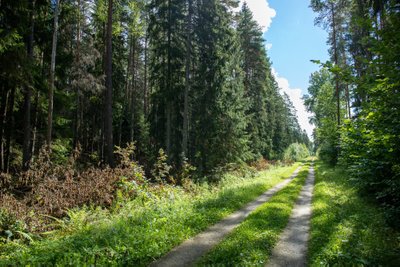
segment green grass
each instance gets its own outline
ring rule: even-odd
[[[308,173],[309,163],[302,168],[296,179],[270,199],[269,201],[258,208],[246,218],[244,222],[229,235],[209,253],[202,258],[197,266],[264,266],[270,255],[274,246],[277,242],[281,233],[287,224],[293,207],[303,186]]]
[[[140,192],[141,196],[112,210],[99,209],[82,209],[69,212],[71,219],[61,222],[62,229],[49,234],[47,238],[34,241],[31,245],[27,246],[15,243],[0,244],[0,265],[20,265],[43,266],[54,265],[87,266],[92,265],[107,266],[112,265],[145,266],[155,259],[161,256],[183,241],[195,235],[241,207],[281,181],[289,176],[299,165],[298,163],[292,166],[275,168],[259,173],[256,177],[242,178],[227,174],[218,186],[205,185],[196,187],[195,193],[185,191],[180,187],[164,186],[155,193],[148,191]]]
[[[358,194],[355,187],[351,183],[345,171],[338,167],[335,169],[318,162],[316,165],[316,184],[314,192],[313,205],[313,215],[311,223],[311,237],[309,247],[309,262],[311,266],[400,266],[400,235],[392,230],[386,225],[383,212]]]

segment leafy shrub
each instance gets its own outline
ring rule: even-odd
[[[163,149],[159,149],[159,154],[152,170],[151,173],[156,182],[160,183],[164,183],[172,180],[172,178],[170,175],[170,171],[172,167],[167,163],[168,158]]]
[[[338,155],[338,150],[335,144],[330,143],[329,140],[325,140],[325,141],[321,143],[317,151],[317,154],[318,158],[319,158],[326,163],[332,166],[336,164],[337,163]]]
[[[185,157],[183,157],[182,164],[177,178],[180,185],[187,184],[189,180],[191,180],[192,175],[193,173],[196,169],[196,167],[195,167],[189,163],[187,158]]]
[[[254,168],[258,171],[265,170],[269,168],[274,162],[271,162],[262,157],[259,158],[259,159],[251,163],[250,166]]]
[[[4,209],[0,208],[0,242],[4,243],[15,239],[26,239],[31,240],[31,239],[28,234],[25,233],[26,229],[24,222],[17,220],[15,216]]]
[[[49,223],[54,220],[49,217],[54,217],[58,218],[64,216],[69,209],[85,205],[102,206],[110,206],[115,199],[118,188],[118,184],[123,178],[126,183],[134,181],[140,182],[144,180],[144,173],[141,166],[136,162],[129,160],[130,155],[134,149],[134,145],[127,145],[127,148],[117,148],[117,153],[121,158],[120,163],[116,168],[112,169],[108,167],[103,169],[92,167],[82,170],[78,170],[75,165],[75,161],[79,156],[79,150],[72,154],[66,164],[60,165],[51,161],[51,155],[46,149],[42,149],[39,155],[33,162],[30,169],[16,178],[14,191],[26,191],[18,201],[11,193],[4,193],[0,195],[0,206],[21,220],[25,221],[29,229],[33,231],[37,231],[44,230],[50,227]]]
[[[58,138],[52,141],[51,148],[52,153],[51,154],[51,161],[57,164],[62,164],[66,163],[69,159],[69,155],[71,150],[72,150],[71,140],[67,139],[62,139]]]
[[[362,193],[370,196],[385,208],[389,223],[393,226],[398,228],[400,224],[400,129],[400,123],[399,116],[393,114],[392,118],[397,120],[397,125],[388,125],[384,128],[381,126],[382,122],[389,123],[393,123],[387,120],[385,114],[390,114],[389,112],[385,113],[371,112],[364,112],[359,114],[359,117],[351,122],[347,122],[342,129],[340,163],[347,166],[353,179]],[[376,110],[383,109],[380,104],[375,103]]]
[[[309,151],[305,144],[293,143],[284,151],[284,154],[283,159],[288,162],[299,161],[304,159],[310,155]]]

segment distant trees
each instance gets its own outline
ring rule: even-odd
[[[293,106],[287,96],[281,94],[271,72],[271,66],[264,47],[262,33],[245,3],[237,15],[233,10],[238,6],[238,1],[162,0],[115,1],[111,0],[18,1],[5,0],[0,2],[0,60],[7,63],[0,65],[0,169],[5,172],[14,172],[28,168],[32,158],[36,158],[42,145],[50,144],[52,161],[64,163],[74,149],[81,149],[81,164],[101,164],[114,166],[114,145],[122,146],[128,142],[136,141],[135,158],[150,169],[157,160],[159,148],[165,149],[169,164],[175,172],[188,163],[196,166],[199,173],[210,174],[229,163],[250,161],[262,156],[268,158],[281,158],[286,147],[293,142],[310,142],[299,127]]]
[[[336,99],[335,76],[326,68],[322,68],[321,70],[316,72],[311,75],[309,83],[310,85],[308,89],[309,94],[305,99],[305,103],[307,110],[313,114],[311,121],[316,127],[314,134],[314,144],[318,147],[320,158],[327,162],[334,164],[337,162],[338,153],[337,149],[339,136],[337,122],[337,108]]]

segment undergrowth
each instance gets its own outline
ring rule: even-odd
[[[53,218],[53,224],[52,230],[35,237],[29,242],[22,242],[11,240],[0,242],[0,265],[70,265],[74,266],[91,265],[125,265],[144,266],[164,254],[184,240],[198,233],[244,205],[291,174],[298,164],[288,167],[272,167],[268,170],[242,178],[231,174],[226,174],[218,185],[211,185],[206,183],[196,184],[186,180],[182,181],[183,186],[176,186],[164,183],[160,184],[151,184],[146,180],[122,178],[117,184],[118,188],[116,197],[108,209],[92,204],[82,208],[67,209],[65,218]]]
[[[400,266],[400,234],[389,227],[385,221],[384,211],[376,206],[368,200],[357,193],[357,187],[353,185],[348,175],[345,170],[339,167],[333,168],[319,162],[316,165],[316,182],[313,200],[313,214],[311,222],[311,236],[308,257],[311,266]]]
[[[129,159],[134,150],[134,144],[130,144],[124,149],[117,147],[116,152],[120,157],[120,162],[116,168],[112,169],[108,167],[103,168],[91,167],[82,169],[78,166],[77,159],[81,151],[76,150],[70,157],[67,163],[63,164],[59,164],[51,159],[51,153],[44,147],[38,157],[33,161],[29,170],[2,181],[3,186],[0,191],[0,209],[16,217],[18,220],[23,222],[25,230],[33,233],[37,233],[52,229],[51,222],[53,217],[58,218],[66,216],[69,209],[86,205],[108,207],[115,201],[116,193],[119,189],[120,181],[124,181],[139,183],[144,181],[144,172],[141,166],[136,162]]]

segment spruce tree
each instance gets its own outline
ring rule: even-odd
[[[244,86],[245,96],[248,103],[248,109],[246,113],[249,122],[247,130],[250,138],[250,147],[253,154],[257,157],[261,156],[268,157],[271,151],[271,131],[272,126],[269,120],[267,110],[267,102],[271,95],[268,95],[268,77],[269,66],[264,43],[263,34],[246,3],[244,3],[240,12],[237,30],[243,59],[241,65],[244,72]]]
[[[151,116],[152,126],[152,132],[157,146],[165,148],[168,158],[173,161],[177,161],[181,152],[182,144],[183,115],[181,112],[183,105],[185,82],[185,53],[186,49],[185,32],[185,2],[177,0],[153,0],[150,5],[150,13],[149,36],[151,53],[150,62],[150,84],[153,90],[153,107]]]
[[[245,114],[247,108],[244,99],[243,75],[240,65],[240,59],[239,48],[234,31],[231,25],[232,15],[229,11],[229,5],[214,0],[210,1],[198,2],[198,17],[196,27],[196,34],[198,49],[198,63],[196,77],[195,91],[197,92],[194,110],[195,132],[195,161],[201,171],[207,173],[218,167],[230,162],[237,162],[248,158],[248,139],[245,132],[247,125]]]

